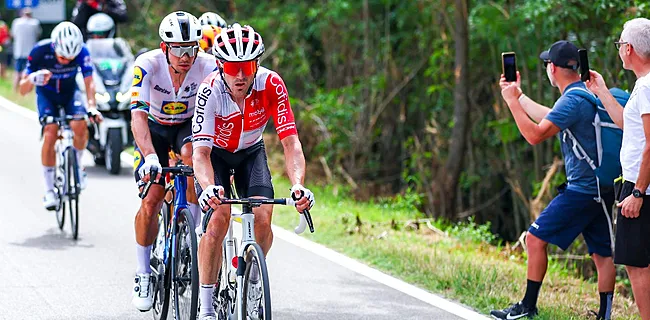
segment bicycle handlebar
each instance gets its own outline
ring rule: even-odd
[[[193,174],[193,168],[183,164],[172,167],[163,167],[161,174],[164,175],[168,173],[175,174],[173,175],[192,176]],[[149,181],[146,183],[143,189],[139,194],[140,199],[144,199],[147,195],[151,186],[154,182],[158,174],[158,169],[154,167],[151,169]]]
[[[222,199],[220,204],[233,204],[252,205],[256,206],[264,204],[295,206],[295,201],[291,198],[268,199],[258,198],[244,198],[240,199]],[[302,234],[308,225],[311,232],[314,233],[314,228],[312,219],[309,210],[307,209],[300,214],[300,221],[298,226],[293,230],[297,234]],[[211,207],[205,214],[202,221],[203,232],[205,233],[209,222],[214,211]]]

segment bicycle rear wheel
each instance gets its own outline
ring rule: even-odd
[[[198,307],[198,297],[199,289],[197,241],[195,231],[195,225],[191,213],[186,209],[180,209],[174,229],[176,252],[172,259],[172,267],[174,270],[172,280],[172,287],[174,302],[174,311],[176,315],[175,319],[179,320],[184,319],[196,319]]]
[[[269,280],[267,268],[263,252],[260,246],[256,243],[252,243],[247,246],[244,254],[246,266],[243,282],[243,293],[242,310],[239,312],[245,312],[245,319],[260,319],[268,320],[272,319],[271,301]],[[257,279],[250,279],[254,267],[258,273]]]
[[[171,273],[170,266],[171,259],[166,259],[167,263],[165,263],[165,246],[167,238],[167,232],[169,221],[169,205],[164,203],[161,210],[158,215],[158,222],[159,232],[157,237],[153,244],[150,261],[152,271],[156,278],[153,295],[153,317],[157,320],[163,320],[167,318],[169,308],[170,296],[169,298]]]
[[[78,210],[79,190],[79,174],[76,153],[70,148],[66,151],[67,165],[66,169],[67,183],[67,194],[70,216],[70,224],[74,241],[78,239]]]
[[[217,320],[227,320],[232,318],[230,317],[235,315],[235,303],[236,291],[235,293],[236,282],[232,283],[230,282],[229,275],[230,266],[231,262],[226,260],[225,240],[222,249],[222,263],[219,272],[218,281],[218,285],[213,294],[213,299],[212,303],[217,315]]]

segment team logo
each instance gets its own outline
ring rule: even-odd
[[[142,86],[142,82],[144,77],[147,73],[145,70],[138,66],[135,66],[134,69],[134,75],[133,79],[132,86],[136,87],[140,87]]]
[[[138,170],[138,169],[142,162],[142,156],[139,150],[135,150],[134,153],[133,157],[134,159],[134,166],[133,164],[134,171]]]
[[[184,101],[163,101],[162,107],[161,109],[162,113],[169,115],[177,115],[179,114],[186,113],[188,109],[188,102]]]

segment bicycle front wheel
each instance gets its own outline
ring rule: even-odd
[[[70,216],[70,224],[74,241],[78,239],[78,216],[79,186],[79,175],[76,153],[71,148],[66,151],[67,163],[66,173],[67,177],[67,194]]]
[[[173,272],[172,277],[172,286],[174,302],[174,309],[177,320],[184,319],[190,319],[195,320],[197,316],[199,287],[197,241],[195,231],[195,225],[191,213],[186,209],[181,209],[177,217],[174,231],[176,248],[172,263]]]
[[[272,319],[272,315],[270,291],[269,278],[266,263],[262,249],[258,244],[254,243],[248,245],[245,251],[245,259],[246,267],[243,282],[243,293],[242,310],[239,312],[245,312],[245,319],[253,319],[268,320]]]
[[[60,157],[58,153],[59,149],[57,147],[57,162],[55,172],[55,189],[57,193],[58,199],[58,205],[56,209],[56,217],[58,226],[60,230],[63,230],[65,219],[66,211],[66,207],[64,199],[66,185],[65,178],[66,178],[65,173],[66,164],[65,160]]]
[[[158,215],[158,226],[159,230],[158,235],[154,242],[152,249],[150,263],[153,273],[156,277],[153,299],[153,317],[157,320],[163,320],[167,318],[170,300],[169,296],[171,283],[170,282],[171,276],[170,263],[171,259],[166,259],[165,248],[167,237],[167,232],[169,221],[169,205],[164,202],[162,208]]]

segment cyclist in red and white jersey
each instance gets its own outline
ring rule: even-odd
[[[230,223],[230,205],[219,206],[221,198],[230,193],[230,170],[235,169],[234,178],[239,197],[275,198],[262,135],[267,122],[272,118],[278,135],[283,146],[288,175],[293,186],[290,191],[297,196],[305,195],[297,201],[296,208],[299,212],[314,206],[314,194],[303,186],[305,175],[305,159],[292,112],[286,87],[282,79],[276,72],[259,66],[259,58],[264,52],[262,37],[249,26],[241,26],[236,23],[224,30],[214,38],[213,53],[218,60],[219,71],[213,72],[199,87],[192,124],[194,153],[193,157],[197,192],[202,210],[212,207],[215,211],[199,246],[200,314],[199,319],[205,320],[217,318],[211,302],[217,279],[217,273],[222,257],[221,245]],[[273,237],[271,226],[272,205],[265,205],[254,209],[256,240],[266,255],[272,245]],[[251,276],[251,283],[261,283],[255,271]]]
[[[158,30],[161,40],[160,48],[140,55],[135,62],[131,99],[132,129],[135,138],[134,163],[135,180],[140,186],[151,179],[155,179],[145,199],[143,199],[135,219],[135,229],[137,265],[132,302],[141,311],[148,311],[152,305],[152,288],[150,258],[152,245],[158,232],[158,220],[157,215],[161,208],[164,195],[164,180],[161,174],[161,167],[169,165],[169,148],[180,154],[184,164],[192,166],[191,120],[200,83],[216,68],[216,62],[213,56],[199,52],[199,41],[202,35],[201,26],[197,18],[183,11],[177,11],[167,15],[162,21]],[[189,206],[195,221],[199,221],[201,212],[198,206],[193,184],[190,179],[187,195]],[[157,177],[150,177],[152,168],[157,168]]]

